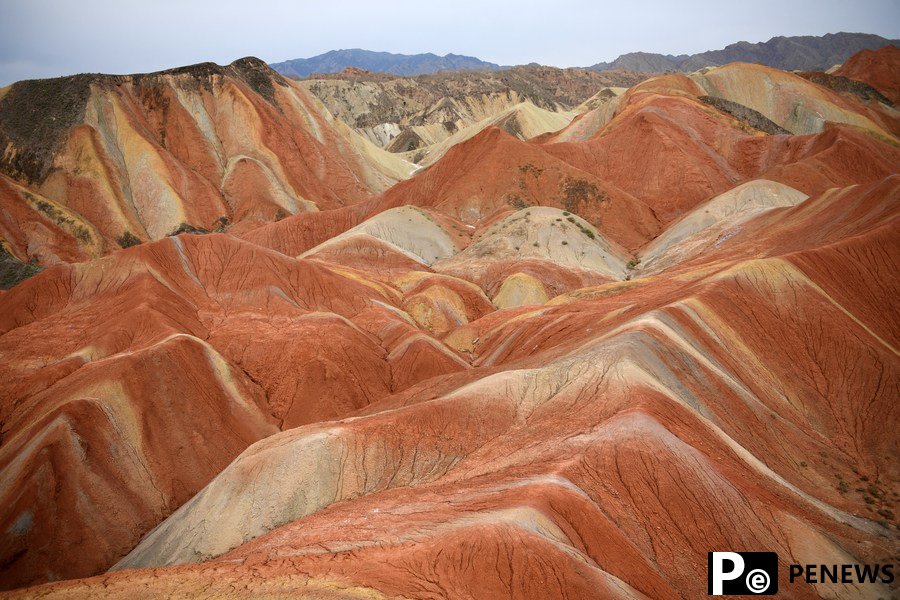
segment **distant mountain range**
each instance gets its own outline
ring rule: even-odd
[[[761,43],[738,42],[723,49],[678,56],[639,52],[623,54],[611,62],[601,62],[586,68],[593,70],[626,70],[642,72],[692,71],[705,67],[737,62],[759,63],[785,70],[825,70],[864,49],[876,49],[889,44],[900,45],[900,40],[893,40],[870,34],[841,32],[819,36],[776,37]],[[271,68],[288,77],[304,78],[314,73],[324,74],[341,72],[349,66],[376,72],[407,76],[427,74],[451,70],[496,70],[508,68],[473,57],[453,54],[441,56],[431,53],[410,55],[354,49],[330,51],[314,57],[289,60],[271,64]]]
[[[638,52],[623,54],[613,61],[598,63],[588,68],[595,70],[609,70],[618,69],[648,72],[681,71],[690,72],[704,67],[721,65],[733,62],[759,63],[785,70],[824,70],[842,62],[854,54],[865,49],[874,50],[889,44],[900,44],[900,40],[893,40],[870,34],[842,32],[817,36],[775,37],[766,42],[758,43],[738,42],[720,50],[709,51],[691,55],[681,55],[677,56]]]
[[[453,54],[441,56],[431,53],[410,55],[371,51],[359,49],[332,50],[311,58],[289,60],[271,65],[273,69],[285,76],[303,78],[313,73],[338,73],[348,67],[356,67],[370,71],[408,76],[427,74],[448,70],[498,70],[501,66],[472,57]]]

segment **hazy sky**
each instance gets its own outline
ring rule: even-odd
[[[652,0],[644,1],[552,0],[482,1],[466,0],[348,0],[326,1],[250,0],[0,0],[0,86],[21,79],[87,72],[126,73],[150,71],[210,60],[222,64],[250,54],[271,62],[316,55],[331,49],[358,48],[406,53],[426,52],[467,54],[501,64],[540,63],[559,66],[585,66],[636,50],[677,54],[717,49],[736,41],[762,42],[776,35],[814,35],[842,31],[874,33],[900,39],[900,0],[714,0]]]

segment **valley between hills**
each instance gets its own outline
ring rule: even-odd
[[[354,69],[302,79],[287,78],[256,58],[135,75],[87,75],[19,82],[0,90],[0,587],[8,598],[266,597],[355,598],[704,598],[707,551],[776,551],[787,562],[890,563],[898,557],[900,331],[900,49],[863,50],[829,72],[784,70],[740,62],[664,74],[541,67],[399,76]],[[781,591],[786,599],[892,597],[889,584],[797,583]]]

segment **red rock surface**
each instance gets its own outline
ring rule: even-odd
[[[61,116],[74,121],[68,129],[60,124],[60,144],[44,161],[43,168],[20,169],[15,165],[31,160],[43,139],[18,139],[14,133],[22,126],[0,119],[0,135],[11,140],[4,152],[0,191],[4,200],[0,214],[0,232],[20,259],[36,258],[47,264],[102,256],[119,248],[126,233],[136,241],[156,240],[177,230],[183,224],[212,231],[237,222],[263,223],[292,214],[353,204],[407,176],[412,166],[375,147],[337,121],[303,87],[280,76],[257,59],[247,58],[223,67],[209,63],[151,74],[128,76],[80,76],[58,79],[53,94],[65,97],[86,77],[84,96]],[[5,114],[28,110],[34,81],[13,84],[2,99]]]
[[[706,595],[706,553],[715,549],[777,551],[785,583],[788,562],[891,562],[897,554],[898,445],[900,249],[900,149],[874,132],[832,123],[809,135],[767,135],[699,100],[695,81],[681,75],[651,80],[625,94],[607,123],[527,143],[492,128],[450,149],[437,163],[385,191],[325,211],[302,213],[256,226],[264,201],[248,200],[248,221],[225,234],[177,235],[85,262],[56,265],[0,295],[0,584],[15,597],[449,597],[692,598]],[[798,583],[782,587],[788,598],[890,596],[890,588]],[[66,252],[65,233],[17,218],[22,241],[40,231],[45,244]],[[0,198],[7,215],[23,210],[21,192]],[[509,280],[521,287],[497,300]],[[239,179],[259,182],[250,168]]]
[[[869,84],[884,94],[895,104],[900,104],[900,49],[893,45],[889,45],[877,50],[864,50],[851,57],[834,73]]]
[[[646,201],[663,225],[705,200],[750,179],[767,178],[785,183],[808,194],[821,192],[830,187],[881,178],[895,171],[900,155],[895,147],[885,148],[886,156],[876,149],[884,146],[870,136],[845,126],[832,125],[820,134],[801,136],[763,136],[742,131],[722,115],[691,99],[678,96],[664,96],[640,92],[630,96],[629,103],[605,129],[586,141],[546,144],[545,150],[607,181],[612,181],[627,192]],[[643,177],[633,177],[636,169]]]

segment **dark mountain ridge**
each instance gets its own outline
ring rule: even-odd
[[[874,50],[889,44],[900,45],[900,40],[893,40],[872,34],[839,32],[816,36],[776,36],[765,42],[755,43],[740,41],[720,49],[690,55],[684,54],[678,55],[638,52],[622,54],[611,62],[600,62],[586,68],[599,71],[618,70],[657,73],[671,71],[690,72],[701,68],[737,62],[759,63],[785,70],[822,71],[841,63],[854,54],[865,49]],[[469,56],[450,54],[444,56],[428,53],[411,55],[369,51],[361,49],[344,49],[330,51],[314,57],[289,60],[270,64],[273,69],[285,76],[301,79],[314,74],[337,74],[348,68],[357,68],[372,72],[406,76],[433,74],[442,71],[487,70],[500,70],[510,68]]]
[[[865,49],[874,50],[889,44],[897,44],[899,40],[891,40],[872,34],[840,32],[821,36],[774,37],[766,42],[754,43],[742,41],[729,45],[723,49],[704,52],[691,55],[666,55],[642,52],[634,52],[621,55],[612,62],[600,62],[588,68],[595,70],[620,69],[645,72],[680,71],[689,72],[705,67],[722,65],[733,62],[743,62],[758,63],[785,70],[821,71],[841,63],[854,54]]]
[[[360,49],[343,49],[330,51],[314,57],[289,60],[271,65],[273,69],[286,76],[304,78],[314,73],[324,74],[341,72],[348,67],[355,67],[370,71],[400,75],[414,75],[429,74],[446,70],[498,70],[500,66],[474,57],[452,54],[441,56],[431,53],[410,55],[385,52],[377,52]]]

